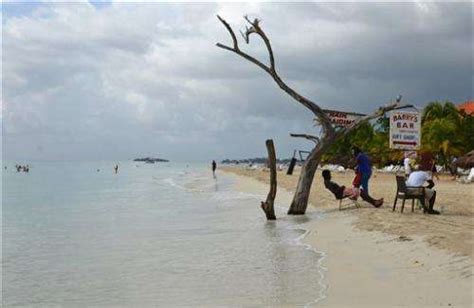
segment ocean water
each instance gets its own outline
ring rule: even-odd
[[[276,222],[266,222],[259,205],[265,196],[236,191],[233,178],[221,173],[214,179],[207,165],[162,163],[152,164],[121,162],[118,175],[113,173],[114,162],[62,163],[30,163],[30,173],[17,173],[13,165],[4,163],[8,168],[3,170],[2,227],[2,302],[4,307],[17,306],[214,306],[311,305],[323,297],[321,254],[299,242],[304,233],[296,219],[288,218],[284,215],[287,205],[277,205],[278,216],[283,217]]]

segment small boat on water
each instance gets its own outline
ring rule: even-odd
[[[156,162],[169,162],[169,160],[158,158],[147,157],[143,158],[138,158],[134,159],[134,161],[139,162],[143,162],[151,164],[154,164]]]

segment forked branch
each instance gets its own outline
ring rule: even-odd
[[[238,43],[237,39],[232,29],[228,23],[218,15],[217,16],[217,17],[224,25],[228,31],[232,38],[233,42],[233,50],[239,50]],[[220,45],[219,47],[221,47]],[[222,47],[224,47],[223,45]]]
[[[275,71],[275,64],[274,57],[272,49],[270,42],[268,38],[264,32],[260,27],[259,24],[260,20],[256,18],[255,18],[253,22],[247,17],[249,16],[244,16],[244,18],[251,26],[250,28],[246,27],[246,31],[244,37],[248,45],[250,41],[250,36],[253,32],[254,33],[260,36],[264,42],[266,46],[269,56],[270,64],[270,68],[274,73]]]
[[[318,105],[298,93],[290,87],[281,79],[276,70],[273,52],[270,41],[260,26],[260,22],[257,18],[252,21],[246,16],[244,18],[252,27],[246,27],[246,31],[241,33],[246,43],[249,43],[251,34],[256,34],[264,41],[269,55],[270,65],[266,65],[257,59],[240,50],[237,39],[234,32],[229,24],[217,14],[217,18],[218,18],[228,31],[233,41],[233,47],[228,46],[220,43],[215,44],[218,47],[233,52],[251,62],[255,64],[268,73],[281,89],[305,107],[312,111],[319,120],[322,126],[325,137],[332,137],[335,132],[327,115]]]

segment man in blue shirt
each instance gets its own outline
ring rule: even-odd
[[[368,182],[371,176],[372,172],[372,166],[369,157],[364,153],[357,147],[353,147],[353,153],[356,158],[357,167],[357,171],[361,173],[361,187],[366,191],[364,192],[369,193],[368,184]]]
[[[361,174],[361,189],[362,187],[361,195],[365,200],[364,196],[366,197],[366,201],[371,200],[372,202],[368,201],[376,207],[380,207],[383,203],[383,199],[376,200],[370,197],[368,183],[369,185],[369,180],[372,174],[372,165],[370,160],[368,156],[359,149],[358,147],[354,146],[353,149],[353,154],[356,158],[356,164],[357,162],[356,171]]]

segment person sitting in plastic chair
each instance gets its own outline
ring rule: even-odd
[[[433,209],[436,198],[436,192],[433,188],[435,185],[433,181],[432,176],[429,172],[421,170],[416,171],[412,172],[406,182],[408,192],[413,193],[417,193],[421,190],[423,190],[425,198],[420,200],[423,207],[424,213],[431,214],[439,215],[441,213],[438,211]],[[424,187],[423,185],[426,181],[429,185]]]

